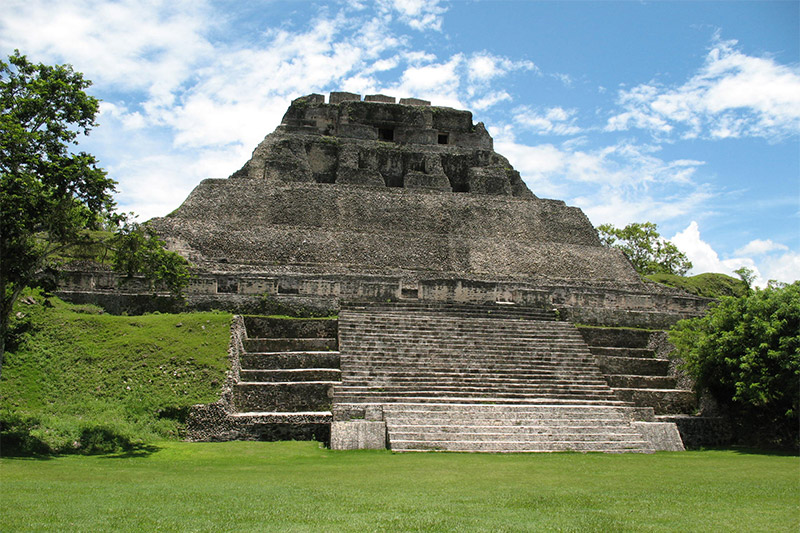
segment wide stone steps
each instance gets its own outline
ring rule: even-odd
[[[603,388],[605,382],[602,378],[592,379],[560,379],[555,376],[545,376],[541,375],[524,377],[504,377],[500,376],[484,377],[479,375],[472,377],[455,375],[451,376],[442,374],[427,375],[423,374],[403,376],[375,375],[365,375],[361,379],[357,376],[347,375],[347,385],[354,385],[365,386],[373,384],[379,386],[394,384],[399,386],[432,384],[453,385],[488,384],[504,385],[549,384],[555,386],[564,385],[599,386]]]
[[[627,451],[646,452],[650,450],[639,432],[632,426],[626,410],[613,407],[590,405],[573,406],[565,405],[497,405],[398,404],[385,406],[384,412],[391,449],[395,451],[433,451],[437,450],[483,452],[588,451],[620,452]]]
[[[349,393],[337,390],[335,394],[335,402],[349,403],[404,402],[412,401],[417,402],[483,403],[490,402],[498,404],[529,403],[561,403],[611,405],[628,406],[633,405],[629,402],[617,400],[615,396],[580,394],[560,394],[542,393],[534,395],[528,394],[504,394],[499,397],[492,397],[487,394],[471,394],[463,392],[452,393],[419,391],[417,392],[384,394],[379,391]]]
[[[341,386],[337,390],[337,394],[348,395],[362,393],[377,392],[381,394],[434,394],[444,392],[451,392],[461,394],[500,394],[511,397],[522,397],[526,395],[538,396],[542,394],[565,395],[579,395],[611,397],[612,393],[606,388],[594,384],[588,385],[568,385],[536,384],[517,386],[496,386],[460,384],[408,384],[372,385],[360,386],[349,383]]]
[[[528,439],[516,441],[484,441],[480,442],[464,441],[446,441],[390,440],[390,448],[397,452],[443,451],[462,452],[507,453],[528,453],[561,452],[569,451],[578,452],[631,453],[629,452],[647,453],[652,451],[644,441],[627,441],[623,442],[596,440],[589,442],[580,442],[572,439],[558,440],[547,439],[537,442],[532,442]]]

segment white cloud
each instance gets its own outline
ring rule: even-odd
[[[442,27],[442,15],[448,10],[439,5],[439,0],[381,0],[380,5],[385,9],[390,9],[396,11],[400,16],[400,20],[414,29],[419,31],[428,30],[433,30],[440,31]]]
[[[490,92],[477,99],[469,101],[468,106],[471,109],[477,111],[481,111],[493,106],[501,102],[513,100],[512,99],[511,95],[505,91],[500,91]]]
[[[713,138],[763,137],[771,139],[800,133],[800,67],[779,64],[769,57],[751,57],[737,50],[735,40],[723,41],[717,37],[703,67],[690,79],[679,87],[669,88],[651,83],[620,91],[618,104],[625,110],[609,118],[606,131],[626,130],[632,127],[647,129],[658,135],[680,134],[684,138],[706,137]]]
[[[762,240],[760,239],[756,239],[751,241],[743,247],[735,251],[734,254],[741,255],[763,255],[770,252],[779,251],[787,251],[789,248],[785,245],[773,242],[771,239]]]
[[[545,109],[532,109],[528,106],[523,106],[516,108],[513,112],[515,122],[537,134],[542,135],[576,135],[583,130],[575,124],[576,121],[577,109],[566,109],[559,107],[553,107]]]
[[[506,74],[511,71],[518,70],[538,70],[533,62],[525,60],[517,61],[513,61],[508,58],[497,56],[488,52],[485,51],[471,55],[467,63],[468,71],[468,77],[471,81],[486,82],[492,79]]]
[[[733,256],[722,260],[719,255],[710,244],[702,240],[697,222],[693,220],[684,230],[678,233],[670,239],[679,249],[685,253],[693,265],[690,275],[708,272],[723,273],[737,278],[735,271],[743,266],[752,269],[756,275],[755,286],[764,287],[769,280],[777,280],[783,282],[792,282],[800,279],[800,253],[790,251],[785,245],[776,245],[770,241],[752,241],[744,247],[734,252]],[[766,251],[782,251],[780,255],[762,256]],[[753,256],[762,257],[754,260]]]

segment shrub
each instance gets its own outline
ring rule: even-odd
[[[670,332],[670,340],[676,347],[677,353],[686,363],[686,368],[695,379],[699,389],[707,391],[744,427],[752,430],[750,436],[770,443],[796,447],[800,441],[800,348],[800,281],[789,285],[771,284],[768,288],[754,291],[742,297],[725,297],[711,307],[705,316],[678,322]]]

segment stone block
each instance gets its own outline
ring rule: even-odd
[[[341,185],[354,185],[372,187],[385,187],[385,183],[381,175],[377,170],[349,168],[340,168],[337,173],[336,184]]]
[[[386,449],[386,423],[382,421],[354,420],[348,421],[333,421],[331,428],[331,449],[338,450],[373,449]]]
[[[292,101],[293,106],[297,105],[310,104],[324,104],[325,99],[324,96],[325,95],[313,93],[305,96],[300,97]]]
[[[399,103],[403,105],[422,106],[430,106],[432,102],[416,98],[401,98]]]
[[[384,95],[380,94],[374,95],[366,95],[363,101],[368,102],[391,103],[396,103],[396,98],[394,97]]]
[[[504,195],[511,195],[511,185],[505,169],[501,167],[471,167],[468,172],[468,184],[469,192],[477,194]]]
[[[410,171],[404,176],[403,187],[407,189],[420,189],[444,191],[451,192],[452,188],[446,175],[442,174],[438,175],[427,174],[417,171]]]
[[[361,101],[361,95],[359,94],[347,92],[331,92],[329,98],[329,104],[337,104],[341,102],[348,101]]]
[[[633,422],[633,426],[641,433],[644,440],[648,442],[654,451],[684,451],[685,449],[679,432],[675,423],[669,422]]]

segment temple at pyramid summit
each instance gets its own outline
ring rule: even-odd
[[[681,318],[702,314],[709,301],[641,279],[621,251],[604,247],[582,210],[532,192],[506,158],[497,153],[483,123],[474,123],[471,112],[433,106],[425,100],[335,92],[328,96],[313,94],[293,100],[276,130],[265,137],[242,168],[226,179],[205,179],[171,215],[150,221],[171,249],[187,257],[196,271],[185,300],[193,308],[226,308],[238,313],[232,331],[230,377],[217,404],[195,406],[189,420],[189,437],[198,440],[315,438],[339,449],[388,448],[398,451],[435,450],[504,452],[513,451],[632,451],[675,450],[700,442],[714,421],[693,417],[697,401],[669,358],[664,330]],[[265,302],[276,308],[335,315],[337,319],[281,319],[262,315]],[[66,292],[103,292],[103,282],[77,272]]]

